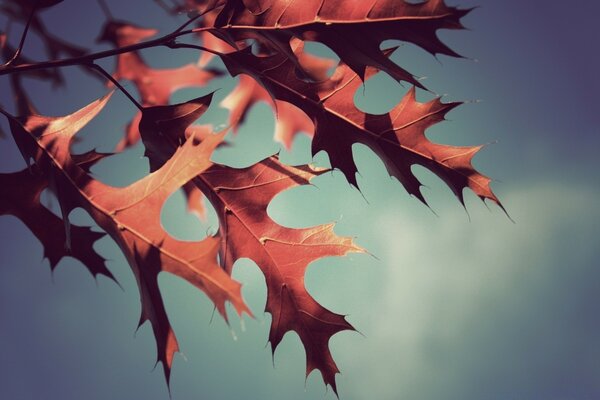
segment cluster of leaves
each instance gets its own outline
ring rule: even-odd
[[[20,45],[13,49],[2,33],[0,44],[6,61],[0,72],[10,78],[18,116],[0,109],[9,122],[12,135],[29,167],[21,172],[0,175],[0,214],[11,214],[21,219],[42,243],[52,269],[67,254],[80,260],[94,276],[100,274],[114,278],[92,246],[103,234],[69,223],[68,216],[74,208],[83,208],[120,247],[137,279],[142,305],[140,324],[150,321],[157,344],[157,355],[168,381],[177,344],[158,286],[157,276],[164,270],[185,279],[207,294],[225,320],[228,301],[239,314],[251,314],[241,295],[240,284],[231,278],[233,264],[240,258],[251,258],[263,272],[267,283],[266,311],[272,315],[269,337],[273,352],[287,331],[296,331],[306,351],[306,374],[317,369],[336,392],[335,374],[339,372],[327,345],[332,335],[353,328],[344,317],[325,308],[312,298],[303,284],[307,265],[320,258],[364,251],[349,238],[335,235],[332,223],[298,230],[282,226],[271,219],[266,211],[271,200],[284,190],[304,184],[330,169],[285,165],[274,155],[242,170],[211,162],[211,152],[222,143],[226,131],[214,133],[210,126],[192,124],[211,106],[212,94],[177,104],[169,104],[170,95],[180,88],[205,85],[212,79],[225,73],[240,77],[237,85],[221,104],[230,111],[230,128],[236,131],[253,105],[261,100],[271,106],[276,114],[275,138],[289,148],[295,135],[302,132],[312,137],[312,155],[325,150],[333,168],[340,170],[352,185],[357,186],[352,144],[364,143],[382,159],[388,171],[412,195],[424,202],[419,182],[410,169],[413,164],[423,165],[445,181],[462,203],[463,189],[470,188],[478,197],[499,203],[490,188],[490,180],[472,168],[471,160],[480,147],[460,147],[431,143],[424,132],[460,103],[443,103],[439,98],[423,103],[416,100],[416,88],[425,89],[419,79],[389,59],[395,48],[380,49],[382,42],[391,39],[412,43],[433,54],[457,55],[437,38],[438,29],[461,29],[460,19],[470,11],[448,6],[441,0],[432,0],[416,3],[399,0],[189,0],[166,9],[174,14],[185,11],[190,20],[168,35],[157,37],[158,31],[114,19],[102,1],[107,20],[98,39],[114,49],[92,54],[49,33],[38,14],[41,9],[59,4],[59,0],[9,0],[0,11],[26,26]],[[89,167],[111,155],[92,151],[78,155],[70,152],[77,133],[103,109],[111,93],[63,118],[39,115],[22,86],[22,77],[33,77],[59,85],[65,81],[59,67],[78,65],[123,91],[138,108],[115,151],[120,152],[142,140],[152,173],[125,188],[111,187],[91,177]],[[169,195],[183,186],[190,210],[204,213],[203,198],[207,199],[218,213],[219,233],[196,242],[179,241],[168,235],[160,223],[160,210]],[[413,87],[390,112],[376,116],[357,109],[352,99],[364,81],[381,71]],[[199,62],[172,69],[155,69],[148,65],[138,50],[157,46],[198,49]],[[42,40],[50,61],[32,62],[20,54],[28,28]],[[339,64],[304,52],[305,40],[324,43],[340,57]],[[41,205],[40,193],[49,188],[59,200],[62,219]],[[112,75],[94,62],[105,57],[116,57],[116,67]],[[214,55],[222,59],[226,72],[206,67]],[[137,100],[120,85],[123,80],[132,82],[140,96]]]

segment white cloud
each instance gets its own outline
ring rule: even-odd
[[[350,350],[358,361],[345,367],[344,376],[355,377],[344,384],[346,392],[359,398],[398,399],[452,399],[476,392],[478,378],[499,385],[480,390],[495,398],[500,389],[510,389],[507,393],[535,393],[545,384],[534,379],[519,383],[523,368],[537,368],[536,376],[543,380],[546,366],[537,364],[565,355],[558,349],[538,348],[535,336],[547,328],[556,329],[551,310],[543,308],[555,295],[560,296],[562,283],[575,287],[563,301],[579,305],[577,289],[592,268],[591,261],[598,250],[594,246],[600,232],[595,223],[600,217],[596,202],[599,193],[588,187],[545,184],[508,193],[504,197],[516,224],[488,213],[479,215],[477,207],[470,223],[461,210],[447,206],[438,211],[440,217],[425,221],[402,214],[395,206],[378,223],[386,254],[380,254],[386,278],[377,298],[368,305],[375,311],[366,325],[368,338]],[[576,340],[577,328],[548,332],[555,340]],[[527,367],[511,366],[522,361]],[[530,358],[526,348],[532,344]]]

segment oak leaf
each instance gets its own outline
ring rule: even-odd
[[[118,55],[116,67],[113,76],[116,80],[128,80],[134,84],[140,95],[140,102],[142,106],[168,105],[171,96],[174,92],[182,88],[204,86],[212,79],[221,75],[217,70],[204,70],[193,64],[189,64],[175,68],[156,69],[148,66],[138,52],[129,52]],[[125,22],[111,20],[106,23],[98,41],[106,41],[118,48],[138,43],[157,34],[157,30],[144,28]],[[142,115],[138,113],[126,128],[126,135],[118,144],[116,150],[120,151],[135,144],[139,141],[139,133],[138,126]]]
[[[174,239],[165,232],[160,223],[160,213],[163,204],[171,194],[211,165],[209,158],[213,150],[221,141],[223,135],[213,135],[199,142],[195,137],[190,137],[159,170],[125,188],[114,188],[93,179],[77,163],[69,151],[75,133],[88,123],[104,106],[108,100],[108,96],[64,117],[46,117],[38,115],[18,118],[5,114],[9,120],[13,136],[25,138],[20,142],[21,149],[34,159],[38,167],[54,177],[57,195],[65,219],[73,208],[80,207],[87,211],[97,224],[114,239],[127,259],[139,286],[142,303],[140,322],[150,321],[158,345],[157,360],[162,362],[168,383],[174,354],[178,349],[177,341],[168,320],[158,285],[158,274],[162,271],[169,272],[186,280],[206,293],[221,314],[226,318],[225,302],[230,301],[238,313],[250,313],[241,296],[240,284],[230,278],[217,262],[219,238],[209,237],[199,242],[187,242]]]
[[[197,25],[199,29],[198,36],[203,46],[220,53],[225,53],[236,50],[231,44],[216,35],[209,30],[201,30],[213,26],[220,10],[221,9],[211,9],[211,11],[206,12],[203,17]],[[201,67],[206,67],[213,58],[214,54],[210,52],[203,52],[198,61],[198,65]],[[197,5],[197,12],[202,12],[208,7],[205,5]]]
[[[380,48],[383,41],[393,39],[415,44],[433,54],[442,54],[452,56],[460,56],[440,41],[436,34],[438,29],[463,29],[459,20],[471,10],[462,10],[446,5],[443,0],[430,0],[419,3],[412,3],[402,0],[358,0],[347,2],[342,6],[338,0],[315,0],[297,1],[275,0],[231,0],[226,2],[215,22],[215,28],[223,36],[227,35],[231,42],[239,42],[249,38],[285,45],[292,37],[320,42],[332,49],[340,58],[347,65],[363,79],[367,68],[371,66],[387,73],[396,80],[408,82],[418,87],[423,87],[411,74],[390,60],[386,56]]]
[[[234,131],[238,130],[240,125],[245,121],[247,114],[253,105],[259,102],[264,102],[272,106],[276,114],[274,139],[282,144],[288,149],[290,149],[294,138],[298,133],[304,133],[312,138],[314,131],[314,127],[312,121],[300,110],[292,104],[281,101],[273,100],[267,91],[251,77],[247,75],[240,75],[238,86],[221,102],[221,106],[229,110],[229,124],[233,127]]]
[[[46,208],[40,201],[42,192],[47,189],[52,189],[50,177],[34,166],[21,171],[7,174],[0,174],[0,215],[12,215],[21,220],[42,244],[45,258],[49,260],[52,272],[64,257],[70,256],[80,261],[90,272],[94,276],[103,275],[116,281],[111,272],[106,268],[105,261],[93,248],[94,243],[106,235],[93,231],[89,228],[70,224],[69,230],[65,229],[65,221]],[[30,116],[34,114],[35,110],[21,84],[21,77],[17,75],[10,76],[18,114],[25,116]],[[90,167],[110,154],[100,153],[92,150],[85,153],[73,156],[74,162],[81,168],[88,172]]]
[[[337,394],[335,376],[339,371],[328,348],[329,339],[338,332],[354,329],[343,316],[330,311],[318,303],[308,292],[304,284],[304,275],[309,264],[319,258],[334,256],[343,256],[351,252],[364,252],[350,238],[337,236],[333,230],[333,224],[297,229],[281,226],[272,220],[267,213],[267,208],[272,199],[281,192],[296,186],[309,184],[310,180],[328,170],[304,166],[293,167],[282,164],[276,157],[270,157],[248,168],[237,169],[215,164],[194,180],[206,195],[217,212],[220,223],[222,265],[230,272],[237,259],[249,258],[257,264],[265,276],[267,287],[267,301],[265,311],[272,315],[269,339],[273,353],[287,331],[293,331],[297,333],[306,351],[306,376],[316,369],[321,372],[324,382],[332,387]]]
[[[112,274],[106,267],[104,258],[97,254],[93,247],[95,242],[105,236],[104,233],[93,232],[90,228],[71,224],[69,238],[67,238],[65,227],[62,219],[43,206],[40,201],[41,194],[49,185],[48,178],[35,168],[31,168],[14,173],[0,174],[0,215],[12,215],[21,220],[42,244],[45,258],[49,260],[51,270],[54,270],[62,258],[69,256],[79,260],[90,272],[93,276],[102,275],[114,279]]]
[[[426,138],[424,130],[444,119],[445,115],[461,103],[442,103],[439,98],[423,103],[416,101],[414,86],[410,89],[399,104],[386,114],[376,115],[363,112],[356,107],[353,100],[354,94],[363,84],[363,80],[348,65],[340,64],[331,79],[319,82],[309,82],[298,78],[295,73],[295,64],[283,55],[257,57],[248,48],[221,56],[232,76],[244,73],[252,76],[264,86],[274,98],[292,103],[307,114],[315,125],[315,135],[311,145],[313,155],[323,150],[328,153],[332,167],[340,169],[352,185],[357,186],[356,176],[357,170],[352,154],[352,144],[361,142],[370,148],[383,160],[390,175],[396,177],[409,193],[426,203],[420,191],[420,183],[411,170],[411,165],[418,164],[424,166],[440,177],[463,203],[463,188],[469,188],[482,199],[489,199],[500,204],[490,187],[490,179],[477,172],[471,164],[472,157],[483,146],[452,146],[433,143]],[[364,80],[380,71],[370,66],[366,71]],[[388,55],[395,49],[387,49],[384,54]]]
[[[220,104],[230,111],[229,122],[235,132],[244,121],[252,106],[259,102],[265,102],[272,107],[276,115],[274,139],[284,145],[286,149],[290,150],[294,137],[299,133],[303,133],[312,138],[314,134],[314,127],[310,118],[293,104],[275,99],[255,80],[250,76],[242,74],[236,87]],[[308,76],[310,80],[322,81],[328,78],[328,70],[334,66],[334,60],[314,56],[304,52],[304,43],[294,38],[291,45],[304,76]]]
[[[229,122],[235,133],[253,105],[265,101],[276,113],[276,138],[289,148],[295,135],[301,131],[312,137],[312,154],[326,150],[333,168],[339,169],[355,187],[357,170],[351,148],[356,142],[366,145],[382,159],[390,175],[396,177],[409,193],[426,202],[411,166],[420,164],[444,180],[462,203],[464,188],[470,188],[478,197],[500,203],[490,188],[490,180],[474,169],[472,159],[481,146],[451,146],[430,142],[424,131],[444,118],[459,102],[444,103],[438,98],[425,102],[417,101],[416,88],[424,88],[417,78],[390,59],[393,49],[382,49],[382,42],[391,39],[411,43],[432,54],[459,55],[438,40],[438,29],[463,29],[460,19],[470,11],[446,5],[443,0],[406,1],[402,0],[188,0],[159,4],[172,14],[188,11],[189,22],[173,33],[150,41],[159,31],[112,19],[104,4],[108,20],[99,39],[120,50],[86,55],[84,50],[50,34],[35,10],[60,4],[61,0],[6,0],[0,9],[8,18],[24,23],[28,21],[52,59],[65,55],[76,58],[46,65],[100,66],[90,64],[118,52],[113,79],[131,81],[139,93],[139,102],[124,88],[117,84],[140,110],[129,124],[124,137],[117,146],[119,152],[142,139],[151,174],[125,188],[111,187],[91,177],[89,168],[107,155],[93,150],[79,155],[70,153],[78,131],[100,112],[108,100],[108,96],[64,117],[43,117],[34,109],[22,84],[22,74],[10,76],[18,117],[7,115],[14,139],[30,168],[11,174],[0,174],[0,215],[13,215],[22,220],[42,244],[52,270],[65,255],[81,260],[93,275],[112,276],[92,246],[103,234],[69,223],[69,213],[80,207],[119,245],[136,278],[142,304],[139,325],[149,321],[157,343],[157,362],[162,362],[167,383],[178,346],[158,285],[158,275],[164,271],[177,275],[205,292],[227,321],[225,303],[230,302],[238,314],[251,313],[242,300],[240,284],[231,278],[233,266],[241,258],[253,259],[264,275],[267,287],[266,311],[272,315],[269,337],[273,354],[287,331],[297,332],[306,352],[306,376],[316,369],[337,394],[336,375],[339,371],[328,346],[330,339],[338,332],[354,329],[344,316],[324,308],[309,293],[303,282],[307,267],[317,259],[364,251],[349,238],[335,235],[333,223],[305,228],[291,228],[279,225],[267,213],[270,202],[282,192],[296,186],[310,184],[312,179],[329,171],[308,165],[288,166],[273,155],[246,168],[234,168],[209,161],[213,150],[222,144],[226,131],[214,134],[211,126],[192,125],[209,107],[213,93],[179,104],[169,105],[171,95],[181,87],[203,86],[221,72],[205,68],[215,55],[219,55],[231,76],[240,76],[238,85],[221,104],[230,111]],[[170,237],[160,224],[161,208],[171,194],[182,187],[186,196],[188,211],[204,216],[204,199],[209,199],[219,219],[219,233],[197,242],[180,241]],[[412,85],[404,97],[389,113],[375,115],[361,111],[354,103],[354,95],[368,79],[380,71]],[[197,64],[160,70],[150,66],[139,52],[120,48],[142,43],[137,49],[161,46],[205,49]],[[21,56],[7,65],[8,69],[31,63],[35,64],[15,71],[60,84],[59,72]],[[318,41],[333,50],[341,60],[331,77],[332,60],[319,59],[304,52],[304,41]],[[59,201],[62,219],[41,204],[40,193],[50,189]],[[204,46],[178,42],[182,36],[196,33]],[[0,46],[6,59],[16,53],[0,33]],[[194,22],[199,29],[185,28]]]
[[[295,331],[299,336],[306,350],[307,362],[306,375],[315,369],[320,371],[326,384],[330,384],[337,394],[335,376],[339,371],[330,353],[328,346],[329,339],[338,332],[353,329],[343,316],[332,312],[320,305],[307,291],[304,285],[304,275],[309,264],[318,259],[331,256],[343,256],[350,252],[363,252],[350,238],[337,236],[333,230],[333,224],[297,229],[280,226],[268,216],[267,208],[273,198],[280,193],[295,186],[309,184],[311,179],[330,170],[314,168],[307,165],[295,167],[284,165],[274,155],[247,168],[238,169],[218,164],[214,164],[196,177],[193,181],[207,197],[216,211],[220,222],[219,234],[221,238],[220,261],[226,271],[231,273],[234,263],[240,258],[249,258],[257,264],[265,276],[267,287],[266,311],[273,315],[269,338],[273,353],[287,331]],[[144,142],[151,151],[146,154],[156,169],[170,158],[185,134],[181,127],[204,111],[210,103],[212,95],[208,95],[180,105],[179,109],[156,107],[147,110],[148,120],[144,115],[140,129]]]

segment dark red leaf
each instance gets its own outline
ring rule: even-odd
[[[295,73],[295,64],[284,56],[257,57],[247,49],[222,56],[231,75],[243,73],[251,75],[265,87],[275,99],[292,103],[310,117],[315,125],[315,134],[312,144],[313,155],[324,149],[328,153],[332,166],[341,170],[351,184],[358,186],[355,175],[357,171],[352,155],[352,145],[357,142],[367,145],[383,160],[390,174],[398,179],[409,193],[426,202],[420,191],[420,183],[411,171],[411,165],[418,164],[424,166],[444,180],[462,202],[464,188],[469,188],[482,199],[489,199],[500,204],[490,187],[490,179],[477,172],[471,164],[472,157],[482,146],[459,147],[432,143],[425,137],[425,130],[436,123],[442,121],[447,113],[461,103],[442,103],[438,98],[423,104],[416,101],[414,88],[409,91],[400,103],[390,113],[379,115],[364,113],[357,108],[353,101],[354,93],[363,83],[360,77],[346,65],[339,65],[331,81],[309,82],[299,79]],[[367,68],[365,80],[379,71],[376,68]]]
[[[403,80],[421,88],[421,84],[409,73],[388,59],[379,47],[384,40],[394,39],[412,43],[433,54],[458,55],[439,40],[435,32],[440,29],[463,29],[460,19],[469,12],[445,5],[444,0],[430,0],[419,3],[412,3],[396,0],[375,0],[353,1],[347,4],[334,0],[281,1],[273,0],[230,0],[223,8],[215,22],[215,26],[222,35],[229,35],[232,41],[242,41],[248,38],[278,42],[284,45],[293,36],[306,40],[318,41],[330,47],[350,69],[363,78],[368,67],[374,67],[387,73],[398,81]]]
[[[131,52],[118,55],[116,69],[112,76],[118,80],[129,80],[134,84],[140,95],[140,103],[144,106],[168,105],[171,96],[174,92],[182,88],[204,86],[211,80],[221,74],[215,70],[204,70],[193,64],[188,64],[178,68],[158,69],[150,68],[138,52]],[[116,21],[109,21],[105,25],[99,40],[109,42],[116,47],[121,47],[134,44],[153,36],[158,32],[154,29],[148,29],[124,22]],[[126,135],[117,146],[117,150],[122,150],[137,143],[140,137],[138,127],[141,115],[137,114],[126,129]]]
[[[93,179],[76,163],[69,150],[74,135],[94,117],[106,104],[108,96],[64,117],[47,117],[36,115],[20,118],[7,115],[14,136],[24,138],[21,142],[22,151],[34,158],[38,167],[53,177],[58,198],[65,215],[75,207],[81,207],[114,239],[124,253],[137,280],[142,301],[142,311],[140,322],[150,321],[158,346],[158,361],[163,363],[166,377],[169,381],[174,352],[178,350],[177,342],[168,320],[158,285],[158,274],[163,271],[172,273],[188,281],[205,292],[214,303],[219,312],[226,318],[225,303],[230,301],[238,313],[249,312],[241,297],[240,284],[230,278],[217,263],[220,238],[209,237],[199,242],[185,242],[174,239],[165,232],[160,223],[161,207],[171,194],[211,165],[209,158],[213,150],[222,141],[222,135],[214,135],[201,141],[191,136],[160,169],[141,180],[125,188],[113,188]]]
[[[287,331],[297,332],[306,350],[307,358],[307,375],[314,369],[319,369],[325,382],[336,391],[335,376],[338,370],[328,348],[329,339],[338,332],[353,329],[343,316],[329,311],[314,300],[306,290],[304,283],[305,270],[310,263],[320,258],[332,256],[342,256],[350,252],[364,251],[352,243],[351,238],[335,236],[332,224],[300,229],[288,228],[277,224],[267,215],[267,208],[272,199],[281,192],[295,186],[308,184],[310,179],[327,171],[306,166],[293,167],[282,164],[276,157],[270,157],[248,168],[238,169],[216,164],[200,174],[193,181],[207,197],[215,209],[220,220],[221,252],[221,264],[230,274],[236,259],[249,258],[256,262],[265,275],[268,291],[266,311],[273,315],[269,338],[273,352]],[[147,153],[154,168],[160,168],[172,155],[179,145],[183,132],[181,127],[201,113],[210,102],[211,95],[180,105],[179,109],[156,107],[146,110],[149,116],[148,123],[142,118],[141,131],[144,142],[151,151]],[[163,121],[159,128],[153,127],[157,120]]]
[[[80,261],[90,272],[95,277],[100,274],[108,277],[114,280],[113,274],[106,268],[104,258],[97,254],[93,247],[94,243],[105,235],[102,233],[94,232],[90,228],[72,225],[69,239],[68,241],[63,221],[40,203],[40,195],[48,186],[48,177],[43,175],[36,167],[9,174],[0,174],[0,215],[12,215],[20,219],[40,241],[44,250],[44,255],[49,261],[53,271],[62,258],[70,256]]]

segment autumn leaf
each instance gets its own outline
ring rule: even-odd
[[[288,228],[275,223],[268,215],[267,208],[272,199],[283,191],[296,186],[308,184],[311,179],[327,171],[307,166],[292,167],[284,165],[275,157],[270,157],[248,168],[237,169],[215,164],[194,180],[208,197],[217,212],[220,222],[220,232],[223,238],[221,252],[224,266],[229,272],[237,259],[248,258],[255,261],[265,276],[267,287],[267,302],[265,311],[273,315],[269,336],[273,353],[287,331],[295,331],[304,345],[307,359],[306,374],[316,369],[321,372],[324,382],[332,387],[337,394],[335,376],[339,371],[330,353],[328,346],[329,339],[338,332],[353,329],[344,316],[334,313],[322,306],[308,293],[304,284],[304,275],[309,264],[319,258],[334,256],[343,256],[351,252],[363,252],[349,237],[338,237],[333,230],[333,224],[322,225],[309,228],[297,229]]]
[[[179,349],[167,316],[158,285],[158,274],[162,271],[169,272],[186,280],[206,293],[221,314],[226,318],[225,302],[230,301],[240,316],[243,312],[250,313],[241,297],[240,284],[230,278],[217,262],[219,238],[209,237],[199,242],[187,242],[174,239],[165,232],[160,223],[160,213],[163,204],[171,194],[211,165],[209,158],[213,150],[221,141],[223,135],[214,135],[199,142],[198,138],[190,137],[159,170],[125,188],[113,188],[93,179],[79,166],[71,155],[69,149],[75,133],[88,123],[104,106],[108,100],[108,96],[64,117],[46,117],[38,115],[19,118],[4,113],[9,120],[13,136],[26,138],[30,142],[21,141],[21,150],[33,157],[37,166],[54,177],[57,195],[65,218],[72,209],[80,207],[87,211],[97,224],[111,236],[122,250],[137,280],[142,301],[140,325],[145,321],[150,321],[158,345],[157,360],[163,363],[166,378],[168,383],[174,354]]]
[[[93,248],[94,243],[106,234],[93,231],[89,228],[75,225],[70,225],[69,229],[65,229],[65,222],[41,204],[40,198],[43,191],[47,189],[52,190],[50,177],[34,166],[18,172],[5,174],[0,174],[0,215],[13,215],[23,222],[42,244],[45,256],[49,261],[52,272],[64,257],[70,256],[80,261],[90,272],[94,276],[103,275],[116,281],[111,272],[106,268],[105,261]],[[17,110],[20,115],[31,116],[35,110],[21,85],[21,76],[11,76],[11,83],[17,106]],[[111,154],[100,153],[92,150],[85,153],[73,156],[74,161],[79,167],[88,172],[90,167]]]
[[[265,276],[268,291],[266,311],[273,315],[269,337],[273,353],[287,331],[297,332],[306,350],[307,360],[307,375],[316,368],[320,371],[326,384],[330,384],[337,393],[335,374],[339,372],[328,348],[329,339],[338,332],[353,329],[343,316],[329,311],[314,300],[304,287],[304,275],[309,264],[318,259],[331,256],[343,256],[350,252],[363,252],[350,238],[336,236],[332,224],[300,229],[287,228],[276,223],[268,215],[267,208],[272,199],[280,193],[295,186],[308,184],[312,178],[328,171],[307,166],[292,167],[283,164],[275,157],[270,157],[248,168],[237,169],[215,164],[197,176],[193,181],[207,197],[215,209],[220,220],[221,252],[221,264],[230,274],[236,260],[243,258],[254,260]],[[173,155],[184,134],[181,128],[190,120],[202,114],[210,103],[212,95],[208,95],[180,105],[178,109],[159,107],[147,109],[148,120],[142,119],[141,134],[147,149],[152,149],[147,155],[153,168],[158,168]]]
[[[193,64],[188,64],[177,68],[157,69],[149,67],[138,52],[131,52],[118,55],[116,68],[113,77],[117,80],[128,80],[134,84],[140,95],[141,106],[168,105],[171,96],[174,92],[182,88],[204,86],[212,79],[221,75],[217,70],[204,70]],[[156,35],[157,30],[144,28],[129,23],[111,20],[106,23],[98,40],[108,42],[118,48],[138,43],[143,40]],[[126,135],[118,144],[116,150],[120,151],[135,144],[139,141],[139,132],[138,127],[141,116],[139,112],[126,128]]]
[[[27,115],[33,109],[30,101],[22,85],[22,76],[18,75],[12,75],[9,77],[14,101],[16,105],[17,112],[21,115]],[[22,75],[52,82],[54,86],[60,86],[63,82],[62,77],[56,69],[42,69],[28,72]],[[5,33],[0,32],[0,52],[5,60],[11,60],[16,51],[8,42],[7,37]],[[13,61],[13,65],[18,65],[32,63],[32,61],[22,55]],[[6,135],[0,127],[0,138],[4,138]]]
[[[409,193],[426,202],[420,191],[421,184],[411,171],[411,165],[418,164],[424,166],[444,180],[461,202],[463,202],[463,189],[468,187],[482,199],[489,199],[500,204],[490,187],[490,179],[477,172],[471,164],[472,158],[482,146],[459,147],[432,143],[425,137],[425,129],[444,119],[445,115],[461,103],[442,103],[439,98],[422,104],[416,101],[414,88],[410,90],[393,110],[386,114],[375,115],[362,112],[355,105],[353,99],[354,93],[363,83],[360,77],[347,66],[341,63],[330,81],[308,82],[297,77],[294,71],[296,65],[284,56],[257,57],[247,49],[221,56],[232,76],[242,73],[250,74],[265,87],[276,99],[289,102],[305,112],[313,121],[316,128],[312,146],[313,155],[323,150],[328,153],[332,167],[340,169],[352,185],[357,186],[356,175],[357,169],[352,156],[352,145],[357,142],[367,145],[383,160],[390,175],[396,177]],[[367,68],[365,80],[378,72],[376,68]],[[391,54],[392,48],[385,52]]]
[[[165,150],[160,147],[162,145],[151,139],[158,135],[171,138],[177,147],[192,136],[202,140],[212,135],[212,125],[190,125],[206,112],[211,101],[213,93],[178,105],[144,107],[139,114],[139,128],[145,149],[145,156],[149,158],[151,172],[157,170],[173,155],[175,148],[171,147],[167,157],[165,159]],[[206,213],[203,194],[191,181],[183,186],[186,199],[187,211],[194,214],[202,220],[205,220]]]
[[[80,261],[90,272],[93,276],[102,275],[114,280],[112,273],[106,268],[104,259],[93,248],[94,243],[105,235],[94,231],[89,228],[75,225],[71,225],[70,237],[67,238],[64,224],[61,218],[57,216],[40,203],[40,195],[49,185],[48,178],[35,168],[7,174],[0,174],[0,215],[12,215],[18,218],[23,222],[42,244],[44,252],[44,257],[48,259],[52,270],[54,270],[63,257],[70,256]]]
[[[357,142],[370,148],[410,194],[425,202],[412,166],[421,165],[443,179],[462,203],[465,188],[502,206],[490,188],[490,179],[473,168],[472,159],[482,146],[455,146],[433,143],[425,135],[427,129],[441,121],[459,102],[443,103],[439,97],[422,103],[417,98],[417,88],[424,88],[417,78],[389,58],[395,49],[385,49],[381,44],[389,39],[413,44],[434,55],[460,56],[437,38],[439,29],[462,29],[461,18],[471,11],[446,5],[443,0],[408,1],[402,0],[188,0],[157,3],[173,16],[186,13],[188,19],[173,32],[159,36],[158,31],[115,19],[104,2],[99,3],[107,18],[98,41],[109,43],[112,49],[91,53],[54,35],[47,29],[37,10],[60,4],[61,0],[7,0],[0,5],[0,13],[31,28],[52,60],[38,62],[19,54],[0,32],[0,47],[6,62],[0,69],[0,75],[9,75],[17,118],[0,108],[9,121],[11,133],[29,168],[20,172],[0,174],[0,215],[12,215],[20,219],[40,241],[53,270],[65,255],[81,261],[92,274],[113,277],[92,246],[104,234],[70,223],[69,213],[81,207],[120,247],[136,279],[141,301],[140,326],[149,320],[157,345],[157,361],[162,363],[168,384],[178,345],[157,283],[160,272],[170,272],[204,291],[227,322],[226,303],[230,302],[238,314],[250,313],[242,298],[240,284],[231,277],[234,264],[243,257],[254,261],[263,273],[267,288],[266,312],[272,315],[269,337],[273,354],[287,332],[297,332],[306,353],[306,375],[317,369],[337,395],[336,376],[339,370],[329,349],[329,339],[339,332],[354,329],[345,317],[322,306],[308,292],[303,281],[308,266],[317,259],[365,251],[350,238],[336,235],[333,223],[303,228],[288,228],[273,221],[266,210],[274,198],[286,190],[311,183],[313,179],[331,170],[306,165],[288,166],[273,155],[245,168],[235,168],[209,161],[230,128],[234,133],[242,126],[252,106],[264,101],[275,112],[275,139],[289,149],[297,133],[303,132],[312,138],[312,155],[325,150],[333,168],[340,170],[351,185],[358,186],[352,148]],[[151,174],[124,188],[110,187],[91,176],[89,167],[111,155],[92,150],[78,155],[70,152],[79,131],[105,107],[109,95],[69,115],[53,118],[37,113],[22,78],[35,78],[53,84],[62,83],[59,67],[82,66],[124,93],[138,109],[116,149],[122,151],[142,140]],[[199,241],[181,241],[170,236],[161,225],[161,209],[170,195],[181,188],[186,195],[188,212],[204,217],[204,200],[210,201],[219,219],[219,233]],[[229,112],[229,128],[215,134],[211,125],[193,125],[211,105],[213,92],[179,104],[169,104],[172,94],[181,88],[202,87],[223,72],[207,67],[215,55],[220,57],[231,76],[240,76],[237,85],[221,103]],[[390,112],[378,115],[362,112],[354,103],[354,95],[370,77],[381,72],[412,85],[402,99]],[[199,62],[175,68],[153,68],[140,51],[154,47],[200,49]],[[329,47],[341,60],[331,75],[335,62],[306,53],[303,46],[310,40]],[[47,189],[58,198],[62,218],[40,204],[40,194]],[[116,56],[116,67],[111,75],[101,67],[101,60]],[[130,92],[122,81],[130,81],[140,98]]]
[[[219,53],[228,53],[237,49],[226,41],[220,38],[209,30],[203,30],[201,29],[213,26],[220,10],[221,9],[211,9],[211,11],[205,13],[203,17],[198,24],[199,31],[197,34],[203,46]],[[203,52],[198,61],[198,65],[201,67],[206,67],[213,58],[214,54],[210,52]],[[195,5],[197,6],[189,5],[190,10],[195,7],[196,11],[202,13],[207,9],[207,5]]]
[[[274,139],[283,144],[289,151],[295,136],[299,133],[304,133],[312,138],[314,131],[314,127],[310,118],[293,104],[275,99],[255,80],[251,76],[242,74],[239,78],[239,82],[235,89],[222,101],[221,105],[230,111],[229,124],[236,131],[245,120],[247,114],[253,105],[259,102],[265,102],[272,107],[276,115]],[[296,53],[299,64],[303,70],[312,80],[321,81],[327,79],[328,70],[334,65],[333,60],[313,56],[303,51],[303,43],[295,38],[292,42],[292,48]]]
[[[186,208],[188,212],[196,216],[202,221],[206,221],[206,213],[205,198],[201,190],[192,182],[189,182],[182,187],[186,200]],[[192,136],[202,140],[210,135],[214,133],[211,125],[191,125],[184,131],[185,139],[187,139]],[[228,146],[228,142],[223,142],[218,145],[218,147]]]
[[[311,137],[314,131],[314,127],[311,120],[300,110],[292,104],[280,101],[273,101],[268,92],[261,86],[254,79],[247,75],[241,75],[237,86],[221,103],[222,106],[230,111],[229,123],[236,132],[246,119],[247,114],[253,105],[259,102],[264,102],[271,105],[276,113],[275,128],[274,139],[282,144],[289,150],[294,138],[298,133],[304,133]]]
[[[166,159],[162,159],[159,163],[157,154],[163,154],[163,150],[156,146],[154,142],[143,139],[155,136],[157,132],[173,138],[180,145],[192,136],[201,140],[213,134],[211,125],[190,125],[206,112],[212,98],[211,94],[176,105],[165,106],[143,107],[139,114],[139,131],[148,133],[141,135],[145,149],[145,155],[149,158],[151,171],[155,171],[163,165]],[[193,183],[189,182],[183,188],[186,198],[187,210],[204,220],[206,213],[203,195]],[[174,153],[169,152],[169,158]],[[225,144],[221,142],[218,146]]]
[[[470,11],[448,6],[441,0],[430,0],[419,3],[410,3],[403,0],[373,0],[355,1],[340,7],[340,2],[335,0],[280,1],[276,0],[231,0],[226,3],[215,22],[215,26],[221,35],[227,35],[231,42],[238,42],[250,38],[264,41],[277,42],[285,46],[291,37],[320,42],[332,49],[349,68],[363,78],[369,65],[385,72],[398,81],[406,81],[418,87],[423,87],[411,74],[390,60],[380,48],[383,41],[393,39],[416,44],[430,53],[457,56],[459,55],[441,42],[435,33],[440,29],[463,29],[460,19]]]
[[[215,135],[207,135],[205,129],[194,130],[190,130],[190,126],[207,111],[213,96],[213,92],[206,95],[177,105],[143,107],[141,113],[142,115],[139,127],[145,150],[144,155],[149,159],[151,171],[155,171],[162,167],[167,160],[171,158],[177,148],[188,139],[191,133],[196,133],[204,139],[212,137]],[[165,149],[163,141],[159,141],[154,138],[163,137],[170,138],[169,147]]]

